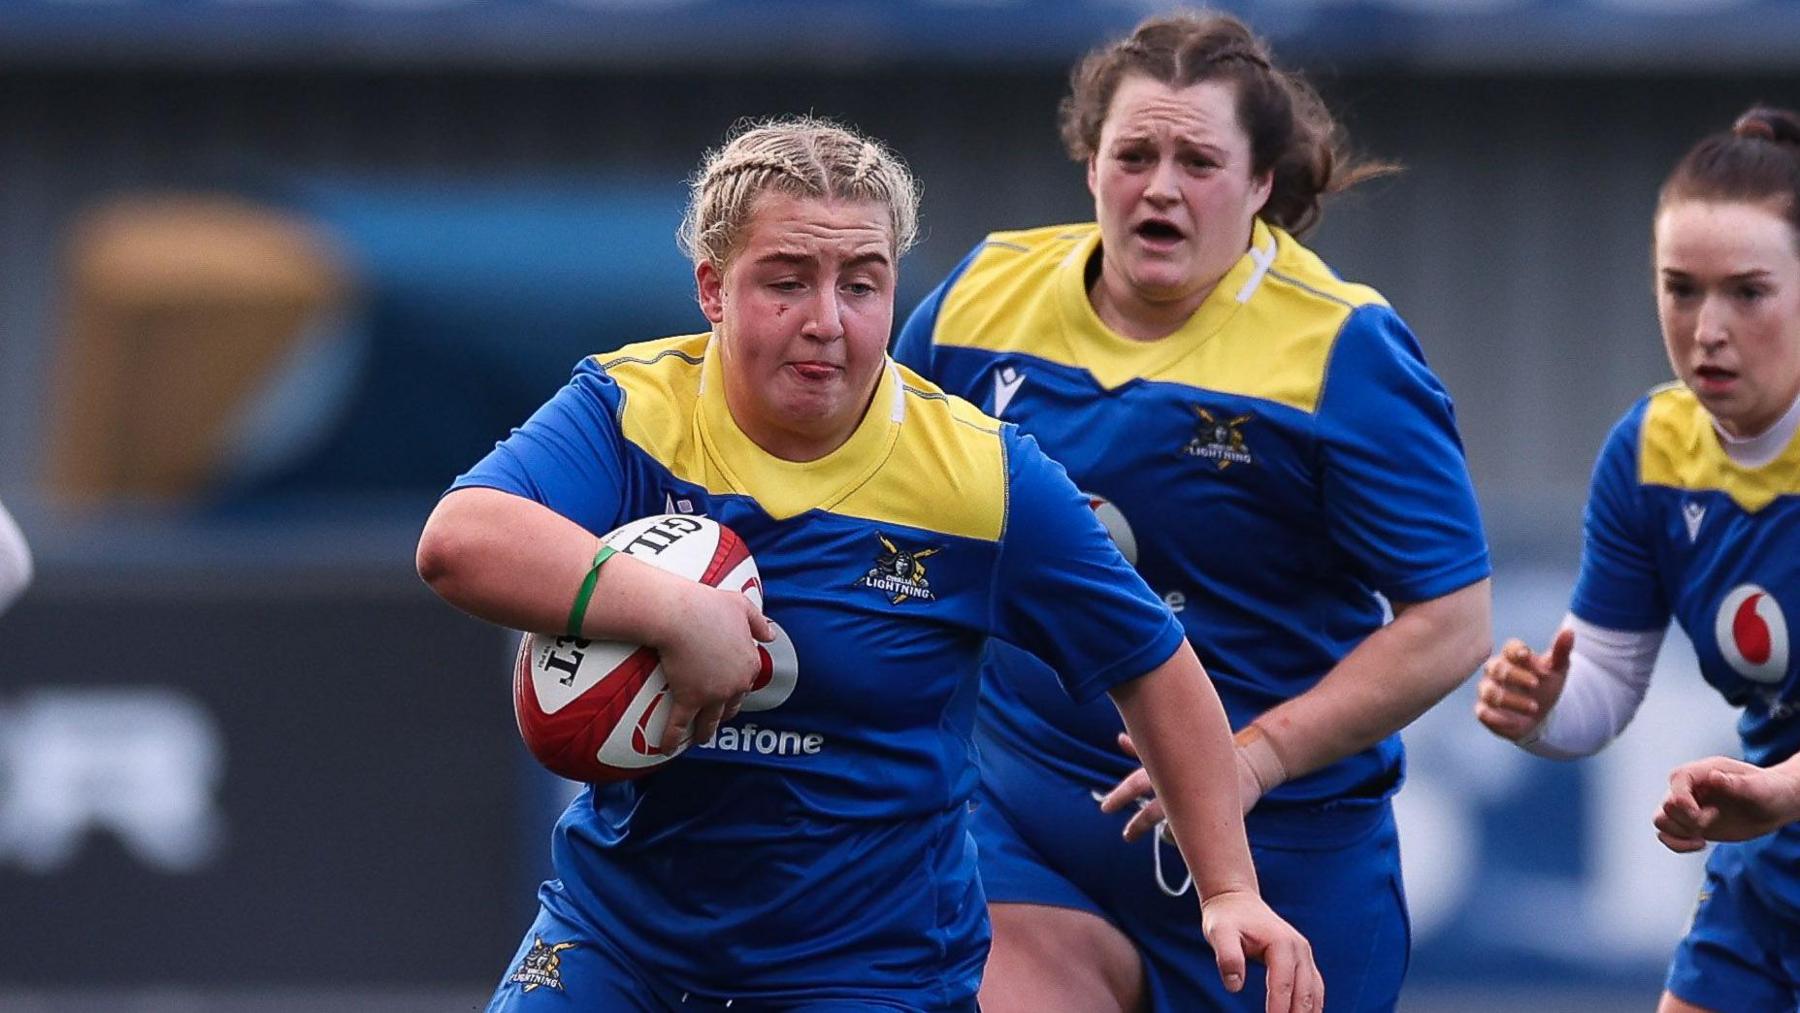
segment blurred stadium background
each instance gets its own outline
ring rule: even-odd
[[[428,1010],[478,1007],[530,916],[559,785],[530,766],[510,724],[506,635],[451,613],[412,574],[413,541],[438,489],[557,387],[580,354],[703,326],[672,239],[687,171],[736,117],[808,110],[847,119],[896,144],[926,184],[925,241],[903,269],[906,308],[988,230],[1086,218],[1081,172],[1059,154],[1052,115],[1071,58],[1162,5],[1106,0],[9,0],[0,4],[0,490],[39,554],[40,582],[0,624],[0,1008],[11,1010]],[[1666,375],[1649,292],[1648,231],[1655,186],[1680,150],[1757,99],[1800,106],[1800,8],[1786,0],[1247,0],[1219,5],[1244,15],[1319,82],[1362,149],[1408,168],[1332,206],[1315,242],[1344,274],[1379,286],[1410,321],[1455,397],[1496,552],[1497,633],[1541,639],[1564,611],[1591,455],[1623,407]],[[1734,746],[1731,720],[1673,636],[1649,702],[1631,731],[1593,763],[1558,767],[1491,740],[1469,717],[1467,688],[1408,732],[1412,775],[1401,806],[1416,945],[1406,1011],[1648,1009],[1691,905],[1701,862],[1660,852],[1647,819],[1673,762]]]

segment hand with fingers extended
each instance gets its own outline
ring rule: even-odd
[[[1128,821],[1124,830],[1124,839],[1134,842],[1166,819],[1161,802],[1156,798],[1147,771],[1140,766],[1099,799],[1101,811],[1111,814],[1119,812],[1135,802],[1139,809]],[[1240,732],[1234,753],[1237,784],[1242,813],[1248,813],[1266,791],[1246,753]],[[1136,748],[1129,734],[1120,733],[1117,740],[1121,750],[1134,759],[1139,758]]]
[[[1324,1007],[1324,985],[1310,945],[1300,933],[1279,916],[1253,891],[1228,891],[1209,896],[1201,902],[1203,932],[1214,953],[1219,972],[1227,990],[1234,993],[1243,989],[1247,957],[1264,964],[1266,969],[1266,1013],[1314,1013]]]
[[[1493,733],[1508,740],[1519,741],[1539,727],[1561,694],[1567,674],[1575,636],[1573,629],[1559,630],[1547,653],[1535,653],[1519,639],[1509,639],[1500,652],[1485,662],[1477,688],[1474,711],[1478,720]]]
[[[671,693],[670,711],[660,748],[669,753],[689,741],[704,742],[711,738],[720,723],[734,716],[764,664],[759,644],[775,640],[774,627],[750,598],[738,592],[685,581],[655,639],[649,645],[657,650]]]
[[[1679,766],[1669,776],[1669,790],[1653,821],[1659,840],[1673,852],[1699,851],[1709,841],[1736,842],[1762,836],[1800,818],[1800,769],[1792,760],[1770,769],[1732,759],[1714,756]]]

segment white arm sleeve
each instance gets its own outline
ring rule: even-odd
[[[23,592],[33,577],[33,562],[29,549],[21,531],[4,506],[0,503],[0,612],[4,612]]]
[[[1592,755],[1616,737],[1631,720],[1645,696],[1665,630],[1623,631],[1596,626],[1569,614],[1562,624],[1575,632],[1566,681],[1558,701],[1538,727],[1517,742],[1531,754],[1553,759],[1573,759]]]

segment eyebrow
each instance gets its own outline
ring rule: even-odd
[[[873,251],[850,258],[845,264],[846,267],[855,268],[873,264],[883,266],[889,266],[889,258],[883,253]]]
[[[1758,268],[1724,276],[1726,281],[1740,281],[1761,280],[1773,276],[1769,269]],[[1660,272],[1663,276],[1692,277],[1694,272],[1668,267],[1663,267]]]
[[[1217,140],[1204,139],[1187,133],[1176,133],[1172,138],[1179,144],[1186,145],[1190,147],[1223,151],[1224,147]],[[1116,136],[1115,143],[1145,143],[1156,140],[1156,132],[1148,130],[1136,130],[1122,129]]]
[[[810,254],[806,254],[776,251],[757,257],[755,264],[774,264],[809,265],[817,262],[817,258]],[[843,264],[847,268],[857,268],[873,263],[885,266],[889,264],[889,259],[884,253],[870,252],[852,257]]]

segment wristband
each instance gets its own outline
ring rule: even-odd
[[[600,568],[616,551],[612,545],[602,544],[596,553],[585,576],[571,608],[568,622],[567,633],[568,637],[580,637],[582,623],[597,582]]]
[[[1288,779],[1288,774],[1284,764],[1261,728],[1253,723],[1240,731],[1234,736],[1234,742],[1255,778],[1260,791],[1265,794]]]

